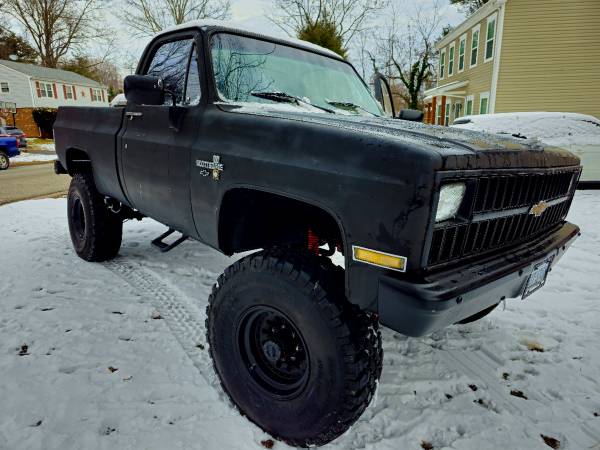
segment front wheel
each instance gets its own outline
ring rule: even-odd
[[[251,255],[231,265],[219,279],[210,297],[207,312],[207,330],[211,357],[224,389],[243,414],[269,434],[291,445],[303,447],[326,444],[341,435],[359,418],[373,397],[382,367],[381,337],[376,319],[349,303],[344,296],[343,271],[326,259],[289,250],[269,250]]]
[[[77,255],[86,261],[95,262],[105,261],[113,258],[117,255],[121,245],[122,235],[122,220],[118,215],[111,212],[104,203],[102,195],[97,191],[91,174],[75,174],[72,179],[68,194],[68,222],[72,242]]]
[[[0,151],[0,170],[6,170],[9,168],[10,164],[10,160],[7,154],[3,152]]]

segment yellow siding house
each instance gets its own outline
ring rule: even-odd
[[[491,0],[435,44],[439,54],[438,80],[437,86],[425,92],[425,122],[448,125],[462,115],[532,111],[571,112],[587,114],[600,118],[600,0]]]

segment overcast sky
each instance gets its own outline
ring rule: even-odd
[[[134,35],[124,21],[122,10],[119,6],[123,0],[106,0],[110,7],[104,12],[107,22],[113,27],[116,38],[116,47],[113,51],[110,59],[119,66],[122,72],[126,74],[135,69],[135,65],[145,46],[151,38],[141,38]],[[258,30],[265,34],[276,35],[285,35],[285,33],[268,19],[267,15],[273,11],[273,0],[232,0],[231,21],[236,24]],[[412,16],[417,8],[425,12],[433,10],[433,5],[437,2],[441,7],[442,25],[457,25],[464,17],[456,7],[450,5],[450,0],[390,0],[399,11],[406,12],[406,17]],[[86,53],[99,55],[104,54],[106,49],[102,45],[91,43],[86,46]],[[383,13],[370,24],[375,28],[384,24],[390,14]],[[12,21],[13,29],[21,34],[22,30]],[[352,61],[352,50],[349,57]]]
[[[273,11],[273,0],[232,0],[231,22],[258,30],[266,34],[275,35],[286,35],[283,31],[269,20],[266,16]],[[406,11],[406,17],[412,16],[417,8],[423,11],[433,10],[433,5],[437,2],[441,7],[442,20],[440,25],[456,25],[465,17],[456,7],[451,5],[449,0],[390,0],[399,11]],[[127,58],[121,57],[120,64],[124,71],[130,71],[134,69],[134,63],[142,52],[149,38],[135,39],[130,39],[130,32],[125,25],[116,22],[119,34],[128,54]],[[383,13],[380,18],[374,19],[371,25],[375,27],[384,23],[388,15]],[[131,67],[127,69],[127,64],[124,60],[128,60]]]

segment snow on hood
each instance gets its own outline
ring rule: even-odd
[[[518,113],[505,113],[467,116],[458,120],[463,123],[453,125],[454,128],[481,131],[520,138],[537,139],[547,145],[569,148],[573,146],[597,145],[600,150],[600,120],[592,116],[574,113],[536,112],[520,112]]]
[[[234,106],[236,112],[245,113],[267,113],[271,112],[275,113],[279,112],[283,113],[287,112],[296,113],[304,113],[325,114],[328,112],[312,106],[306,103],[292,104],[294,103],[270,103],[250,102],[220,101],[213,104],[220,106]]]
[[[542,150],[543,146],[538,141],[518,139],[512,137],[426,124],[384,117],[373,117],[351,114],[328,114],[321,110],[310,111],[297,105],[279,104],[241,103],[239,108],[230,110],[237,113],[246,113],[320,124],[326,126],[338,127],[363,133],[376,134],[388,137],[397,138],[405,142],[409,141],[415,144],[443,149],[470,150],[474,151],[485,150]],[[233,105],[229,101],[220,105]]]

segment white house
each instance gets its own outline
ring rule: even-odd
[[[12,125],[14,120],[15,125],[23,129],[28,136],[39,136],[40,132],[32,117],[33,108],[56,108],[60,106],[108,106],[108,95],[106,87],[95,81],[73,72],[34,65],[5,60],[0,60],[0,108],[4,107],[0,113],[0,122],[5,122]],[[16,113],[12,114],[10,106],[16,105]]]

